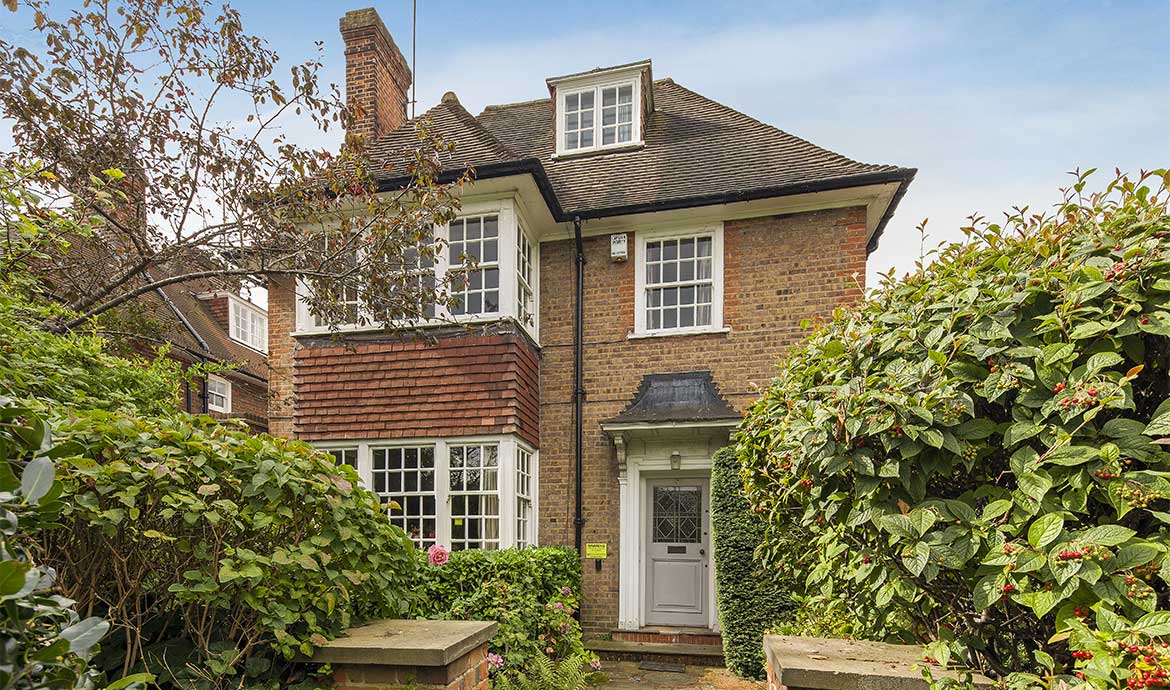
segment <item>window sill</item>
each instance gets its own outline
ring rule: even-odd
[[[509,321],[528,334],[531,339],[539,345],[538,329],[520,322],[514,317],[508,314],[487,314],[489,315],[463,316],[447,319],[430,319],[411,324],[392,325],[388,328],[381,325],[373,324],[359,326],[351,325],[340,325],[333,329],[326,327],[292,330],[288,335],[294,338],[313,337],[368,333],[393,332],[402,330],[425,329],[448,327],[471,327]]]
[[[251,344],[242,340],[229,336],[229,339],[233,342],[243,346],[260,354],[267,355],[267,349],[262,350]]]
[[[639,332],[630,332],[627,336],[628,340],[645,339],[680,336],[707,335],[727,334],[731,332],[731,327],[721,327],[717,328],[709,327],[694,328]]]
[[[645,148],[645,142],[636,142],[636,143],[606,146],[600,146],[582,150],[566,151],[554,153],[550,158],[554,160],[572,159],[598,155],[603,155],[613,153],[637,151]]]

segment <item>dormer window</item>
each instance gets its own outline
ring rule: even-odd
[[[550,88],[556,95],[557,121],[557,156],[565,156],[607,149],[635,146],[642,143],[642,119],[644,86],[650,83],[650,65],[647,61],[614,68],[602,69],[548,80]]]
[[[267,352],[267,315],[266,311],[233,295],[229,298],[230,312],[230,329],[229,334],[231,339],[261,352]]]

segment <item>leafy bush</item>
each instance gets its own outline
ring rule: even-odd
[[[414,583],[418,597],[412,614],[418,618],[498,621],[500,629],[489,645],[491,652],[502,656],[505,671],[524,668],[541,654],[560,659],[584,655],[580,626],[573,614],[578,605],[581,582],[580,558],[574,550],[558,547],[454,552],[443,566],[423,563],[419,580]]]
[[[725,659],[728,668],[740,676],[755,678],[764,678],[764,654],[761,637],[767,630],[781,621],[792,608],[791,583],[778,578],[763,568],[752,555],[763,539],[764,524],[751,510],[744,493],[738,463],[733,449],[727,448],[715,453],[711,476],[711,520],[716,572],[715,582]]]
[[[1170,431],[1170,218],[1167,214],[1167,172],[1140,179],[1117,178],[1100,194],[1085,195],[1082,175],[1052,218],[1020,212],[1001,225],[982,222],[966,231],[971,241],[942,248],[932,262],[898,283],[889,278],[855,311],[840,311],[790,354],[764,397],[749,412],[737,440],[750,500],[770,524],[761,554],[773,564],[790,557],[781,538],[793,506],[801,510],[801,524],[815,535],[807,583],[818,598],[848,601],[869,635],[907,633],[930,644],[928,655],[944,664],[955,654],[993,676],[1029,670],[1072,682],[1073,667],[1094,687],[1141,686],[1168,667],[1159,638],[1170,633],[1167,576],[1170,551],[1170,454],[1164,450]],[[891,611],[909,621],[907,632],[889,627]],[[1014,683],[1040,683],[1039,676],[1016,675]]]
[[[180,376],[177,363],[165,357],[157,357],[152,360],[111,355],[109,342],[99,336],[82,333],[53,334],[44,330],[43,323],[60,316],[60,310],[35,304],[21,297],[18,290],[0,289],[0,394],[25,401],[34,399],[86,409],[117,409],[134,410],[147,414],[163,414],[177,410]]]
[[[13,405],[11,400],[0,397],[0,573],[0,653],[0,687],[15,690],[42,688],[69,690],[98,683],[101,676],[87,665],[98,643],[109,631],[109,623],[94,615],[81,621],[72,601],[53,592],[55,572],[35,562],[35,535],[53,524],[62,507],[60,482],[55,480],[54,462],[45,454],[51,446],[49,427],[33,410]],[[105,686],[112,690],[151,679],[148,675],[136,675]]]
[[[552,660],[549,656],[538,652],[531,661],[527,670],[513,676],[503,675],[497,677],[493,682],[493,690],[584,690],[589,680],[589,672],[585,669],[583,656],[579,655],[570,656],[558,662]]]
[[[361,619],[402,616],[409,612],[409,592],[417,565],[410,538],[390,523],[375,496],[359,487],[354,472],[303,444],[234,430],[203,416],[134,417],[107,411],[73,411],[56,425],[58,444],[54,451],[62,469],[65,505],[60,528],[47,533],[42,540],[47,561],[62,574],[62,584],[83,609],[101,611],[117,628],[98,660],[108,668],[152,671],[164,682],[212,686],[231,680],[255,684],[287,682],[285,661],[334,636]]]

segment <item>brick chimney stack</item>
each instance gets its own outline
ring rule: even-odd
[[[347,12],[340,20],[340,29],[345,45],[347,105],[355,111],[355,119],[349,133],[368,139],[381,137],[395,130],[406,122],[412,76],[408,64],[375,9],[367,8]]]

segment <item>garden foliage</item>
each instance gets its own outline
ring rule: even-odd
[[[108,668],[119,664],[124,672],[145,669],[175,684],[219,683],[233,677],[257,684],[282,681],[284,662],[337,635],[357,620],[405,616],[416,563],[409,537],[388,521],[376,497],[358,486],[357,474],[304,444],[236,430],[203,416],[145,417],[102,411],[77,411],[60,419],[56,450],[67,502],[60,528],[44,535],[45,559],[63,574],[67,592],[84,606],[100,610],[119,627],[99,657]]]
[[[572,615],[578,606],[581,582],[580,558],[575,551],[557,546],[493,551],[474,550],[454,552],[442,565],[423,564],[413,586],[418,596],[413,612],[416,618],[467,620],[490,620],[499,622],[499,631],[489,644],[490,651],[502,657],[505,674],[526,667],[542,653],[555,660],[584,655],[580,625]]]
[[[62,484],[55,480],[54,462],[49,456],[53,445],[48,425],[35,411],[15,405],[11,399],[0,396],[0,641],[0,687],[13,690],[32,690],[38,688],[58,688],[64,690],[97,684],[102,677],[87,663],[110,627],[108,622],[94,615],[81,620],[73,601],[53,591],[57,573],[37,561],[36,537],[44,530],[52,527],[62,508]],[[113,690],[149,680],[149,676],[137,674],[106,685],[107,690]]]
[[[538,653],[524,671],[514,675],[499,675],[493,681],[493,690],[583,690],[589,682],[590,675],[584,664],[584,657],[580,655],[570,656],[558,662],[543,653]]]
[[[711,476],[711,519],[716,572],[715,583],[725,660],[728,668],[740,676],[755,678],[764,678],[763,635],[786,616],[792,608],[792,583],[763,567],[752,555],[762,541],[765,527],[763,521],[752,512],[745,496],[738,463],[733,449],[727,448],[715,453]]]
[[[294,686],[305,673],[288,661],[363,619],[408,615],[416,555],[408,536],[389,522],[376,496],[361,488],[354,472],[304,444],[249,433],[207,418],[178,413],[172,407],[179,374],[171,366],[109,355],[107,341],[97,336],[50,334],[38,327],[48,311],[12,290],[0,297],[0,391],[41,416],[53,427],[53,444],[36,463],[52,460],[56,465],[53,527],[26,540],[40,567],[57,572],[53,593],[77,600],[77,610],[97,613],[109,621],[110,631],[89,666],[112,677],[151,671],[162,685],[193,688]]]
[[[750,501],[770,525],[760,554],[773,565],[794,557],[784,537],[794,506],[813,538],[805,583],[818,599],[848,602],[867,635],[909,634],[930,644],[927,655],[943,665],[954,657],[989,674],[1011,678],[1011,683],[1142,687],[1164,684],[1169,661],[1162,640],[1170,634],[1170,452],[1170,217],[1167,212],[1169,174],[1159,171],[1135,180],[1119,177],[1098,194],[1085,194],[1086,176],[1080,176],[1053,217],[1013,214],[1004,224],[975,223],[968,242],[943,247],[930,263],[899,282],[889,278],[855,311],[839,311],[789,354],[772,385],[746,418],[737,441]],[[905,630],[890,629],[889,620],[909,621]]]

